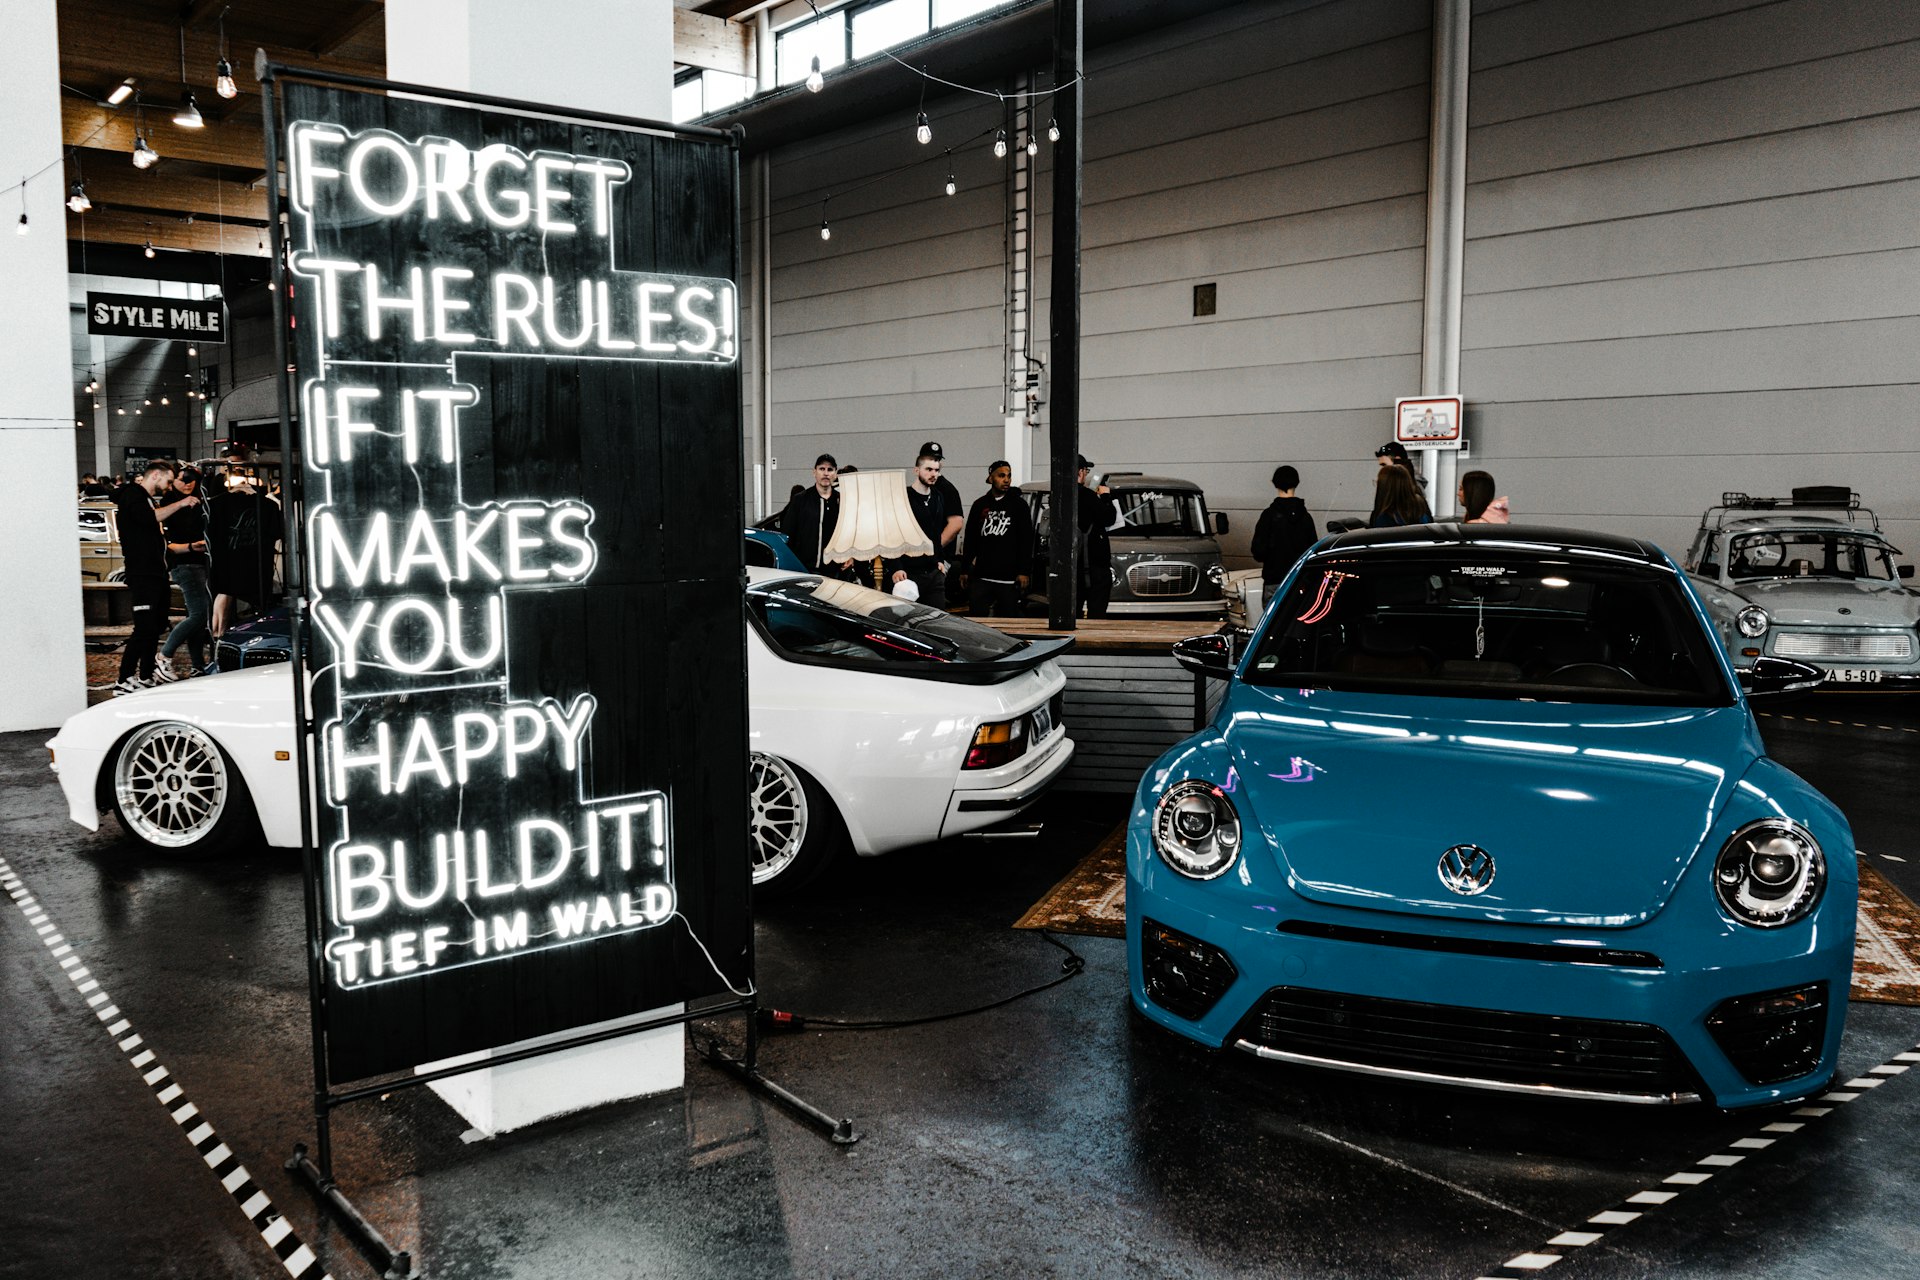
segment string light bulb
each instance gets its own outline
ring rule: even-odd
[[[226,99],[237,98],[239,90],[229,61],[223,57],[216,64],[216,91],[219,96]]]
[[[810,72],[806,80],[806,86],[809,91],[817,94],[822,91],[824,84],[824,78],[819,57],[815,55],[811,60]]]
[[[126,411],[124,406],[116,406],[116,414],[120,416],[125,416]]]
[[[1061,136],[1061,132],[1056,118],[1050,118],[1047,125],[1047,134],[1050,142],[1058,142]]]
[[[948,172],[945,184],[945,194],[950,197],[957,194],[957,181],[953,170],[951,149],[947,148],[946,152]]]
[[[18,235],[29,235],[30,227],[28,215],[23,211],[18,221],[16,230]]]
[[[933,134],[927,113],[921,110],[917,116],[915,135],[918,142],[923,145],[930,144],[933,138]]]
[[[197,356],[197,346],[190,345],[187,349],[186,353],[188,357],[193,357]]]
[[[993,150],[996,158],[1005,158],[1009,151],[1008,137],[1004,128],[996,131]]]
[[[170,398],[164,395],[163,395],[160,402],[162,406],[170,406]]]
[[[1025,149],[1028,156],[1037,156],[1038,148],[1037,138],[1029,131],[1025,145]]]
[[[92,203],[85,191],[82,181],[77,181],[72,184],[71,194],[66,203],[68,208],[75,213],[86,213],[91,209]]]
[[[829,241],[832,235],[831,228],[827,221],[823,218],[819,231],[820,237],[823,241]]]
[[[135,167],[143,170],[149,168],[161,158],[145,139],[144,133],[137,131],[135,144],[132,153],[132,161]]]
[[[149,239],[143,246],[143,254],[145,258],[150,259],[155,258],[156,254],[155,250]]]

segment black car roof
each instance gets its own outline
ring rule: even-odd
[[[1639,559],[1651,564],[1663,563],[1663,554],[1654,544],[1628,536],[1551,526],[1523,525],[1470,524],[1448,521],[1429,524],[1353,531],[1334,536],[1319,547],[1319,553],[1403,546],[1469,546],[1479,544],[1546,551],[1588,551]]]

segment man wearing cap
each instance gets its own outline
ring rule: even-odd
[[[1076,573],[1079,593],[1089,619],[1105,618],[1107,614],[1112,582],[1110,541],[1107,533],[1116,522],[1117,512],[1107,486],[1089,487],[1092,463],[1083,455],[1076,457],[1079,490],[1076,519],[1081,553]]]
[[[1424,489],[1427,483],[1420,475],[1403,444],[1396,440],[1391,440],[1374,451],[1379,466],[1397,465],[1407,470],[1418,488]]]
[[[940,608],[946,603],[946,573],[951,563],[953,545],[965,522],[957,488],[942,478],[943,454],[936,441],[922,445],[907,490],[908,501],[921,528],[935,548],[933,554],[898,558],[886,566],[890,585],[912,580],[922,602]]]
[[[839,470],[834,455],[823,453],[817,458],[813,468],[814,485],[795,494],[781,515],[781,529],[796,554],[808,568],[833,577],[843,576],[851,561],[831,564],[823,560],[823,553],[837,525],[840,503],[836,485]]]

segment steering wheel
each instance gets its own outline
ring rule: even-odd
[[[1548,672],[1546,678],[1550,680],[1564,675],[1573,674],[1577,677],[1590,677],[1596,673],[1622,679],[1630,685],[1637,685],[1641,682],[1630,672],[1620,667],[1605,663],[1588,661],[1568,664]],[[1568,683],[1581,682],[1577,679]],[[1603,684],[1613,682],[1604,680]]]

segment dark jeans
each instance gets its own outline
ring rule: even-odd
[[[971,580],[969,588],[969,607],[973,617],[993,616],[1016,617],[1021,615],[1021,593],[1017,583],[989,582],[976,577]]]
[[[132,602],[133,630],[124,648],[119,674],[120,681],[136,675],[144,679],[152,676],[156,649],[165,626],[170,602],[169,580],[162,578],[146,579],[128,579]]]
[[[211,601],[208,566],[203,565],[178,565],[171,570],[172,581],[181,589],[186,611],[185,617],[172,629],[161,648],[162,655],[170,658],[184,644],[189,648],[196,670],[205,667]]]
[[[919,602],[937,608],[944,608],[946,602],[945,573],[938,568],[939,560],[931,556],[911,556],[890,563],[890,570],[904,570],[919,590]],[[891,571],[887,589],[892,590]]]

